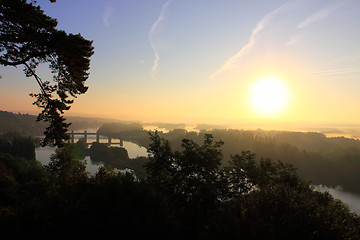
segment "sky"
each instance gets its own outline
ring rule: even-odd
[[[95,52],[91,59],[90,76],[86,83],[89,88],[86,94],[79,96],[66,115],[112,118],[147,122],[156,121],[161,122],[222,124],[229,123],[252,123],[260,127],[267,123],[315,123],[360,124],[360,0],[295,0],[291,1],[275,0],[108,0],[58,0],[55,4],[46,0],[37,0],[46,14],[58,20],[58,28],[70,33],[79,33],[87,39],[92,40]],[[15,68],[0,66],[0,110],[18,112],[39,113],[39,109],[32,105],[33,100],[28,94],[32,92],[39,92],[35,79],[25,77],[21,67]],[[47,66],[39,66],[38,72],[43,80],[51,80],[51,74]],[[261,102],[254,101],[254,92],[260,92],[256,86],[262,86]],[[281,85],[282,92],[271,84],[260,83],[272,79]],[[283,95],[281,103],[273,103],[273,99]],[[270,104],[278,105],[266,110],[260,110]]]

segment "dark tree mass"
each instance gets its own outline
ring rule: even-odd
[[[45,138],[42,145],[51,143],[58,145],[62,145],[64,139],[68,139],[66,132],[69,125],[62,115],[65,111],[69,109],[73,99],[87,91],[87,87],[85,83],[89,76],[88,72],[90,63],[90,58],[93,54],[92,42],[85,39],[79,34],[69,34],[61,30],[56,29],[57,24],[57,20],[45,15],[39,6],[34,1],[28,2],[25,0],[0,0],[0,64],[4,66],[13,66],[11,67],[23,66],[26,77],[34,77],[41,90],[40,93],[30,94],[36,98],[34,104],[41,108],[42,112],[38,115],[37,119],[50,123],[45,132]],[[53,75],[53,79],[44,81],[36,72],[37,67],[42,63],[48,63]]]
[[[108,167],[100,167],[95,175],[89,176],[85,169],[85,163],[81,149],[81,144],[66,144],[52,156],[50,164],[44,167],[34,160],[34,146],[29,138],[2,139],[0,145],[0,239],[7,239],[200,239],[275,239],[324,239],[329,240],[352,239],[360,239],[360,219],[356,214],[352,214],[342,202],[333,199],[329,193],[323,193],[313,190],[309,183],[300,178],[291,165],[266,159],[256,159],[255,154],[245,151],[233,156],[229,164],[225,167],[220,165],[223,158],[220,148],[223,143],[219,141],[214,141],[212,135],[205,135],[201,145],[189,139],[183,139],[181,151],[173,151],[170,142],[153,133],[149,150],[150,155],[146,163],[147,177],[138,179],[132,172],[116,171]]]
[[[182,139],[190,139],[199,144],[202,142],[203,137],[207,134],[213,135],[215,139],[224,141],[224,145],[221,147],[224,157],[223,165],[227,165],[231,159],[231,156],[236,154],[244,150],[248,150],[255,153],[260,158],[269,158],[291,164],[296,167],[299,175],[303,178],[317,185],[322,184],[334,187],[341,186],[346,191],[360,194],[360,185],[356,183],[360,182],[360,140],[341,137],[326,137],[324,134],[312,132],[272,131],[260,130],[219,129],[207,130],[202,130],[198,132],[181,129],[175,129],[165,133],[159,132],[159,135],[171,142],[171,147],[175,150],[181,150]],[[118,124],[105,124],[98,130],[102,134],[116,138],[122,138],[148,148],[150,143],[146,129],[130,128],[130,125]],[[138,136],[135,138],[130,136]]]

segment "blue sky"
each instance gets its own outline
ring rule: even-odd
[[[269,0],[236,1],[198,0],[174,0],[170,1],[152,0],[114,0],[110,1],[80,0],[59,0],[54,5],[46,0],[39,0],[39,4],[49,16],[58,19],[58,28],[73,33],[80,33],[86,38],[94,41],[95,53],[91,61],[90,77],[87,83],[90,88],[86,94],[78,98],[69,112],[70,115],[96,116],[145,121],[198,122],[215,123],[257,121],[344,122],[359,123],[360,89],[360,0],[337,1],[331,0],[297,0],[291,1]],[[4,110],[36,112],[28,93],[38,91],[35,81],[25,78],[20,68],[12,69],[1,67],[1,96],[0,108]],[[279,78],[288,89],[289,99],[283,111],[270,117],[254,112],[250,100],[251,85],[269,75]],[[45,66],[39,70],[44,79],[51,78]]]

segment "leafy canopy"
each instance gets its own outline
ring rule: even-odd
[[[0,0],[0,64],[4,66],[23,66],[26,77],[34,77],[41,89],[40,93],[29,94],[36,98],[34,104],[43,110],[38,116],[37,121],[43,120],[50,123],[46,130],[43,145],[52,143],[61,147],[64,140],[68,139],[67,129],[70,124],[66,123],[62,114],[69,109],[75,97],[86,92],[88,88],[85,83],[89,76],[90,57],[93,55],[93,50],[92,41],[86,40],[79,34],[69,34],[61,30],[56,29],[57,24],[57,20],[45,15],[43,11],[36,3],[23,0]],[[43,81],[36,72],[37,67],[42,63],[48,63],[53,76],[52,81]]]
[[[185,139],[181,142],[184,150],[172,152],[169,141],[161,138],[156,131],[151,137],[149,161],[146,166],[149,176],[147,180],[154,191],[158,194],[163,196],[164,202],[170,210],[172,218],[180,222],[180,229],[178,239],[299,239],[359,239],[360,218],[349,211],[348,207],[341,202],[332,198],[331,194],[314,191],[310,184],[299,177],[296,173],[296,169],[290,165],[280,162],[274,162],[270,159],[256,159],[255,154],[248,151],[243,151],[239,154],[233,155],[228,165],[222,167],[220,163],[223,159],[220,147],[224,143],[214,141],[210,134],[205,135],[203,145],[198,145],[193,140]]]

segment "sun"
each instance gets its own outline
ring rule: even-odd
[[[267,77],[253,84],[251,95],[251,101],[255,110],[259,114],[266,116],[273,116],[281,112],[284,108],[288,100],[288,92],[286,87],[278,78],[272,77]]]

